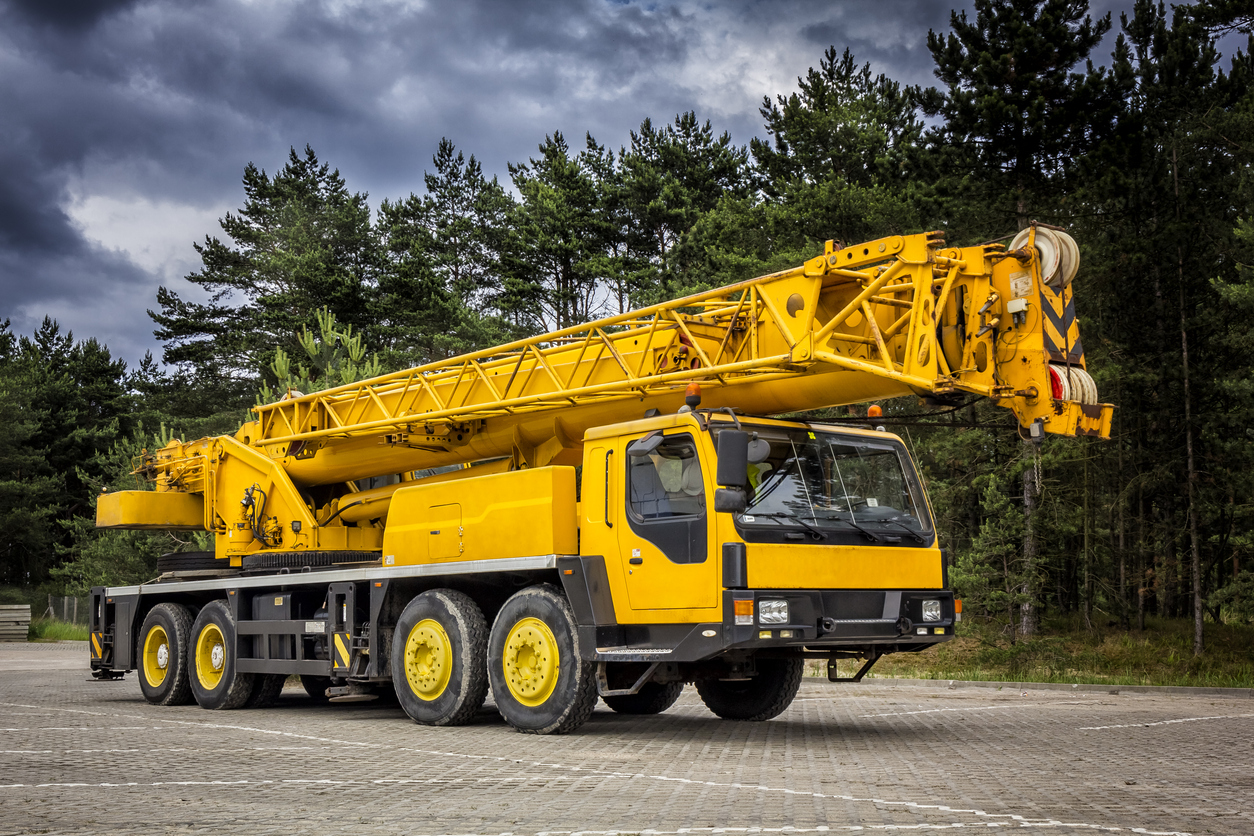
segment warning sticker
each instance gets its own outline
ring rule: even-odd
[[[1030,272],[1026,271],[1019,271],[1010,273],[1010,278],[1012,297],[1017,298],[1029,297],[1032,287],[1032,278]]]

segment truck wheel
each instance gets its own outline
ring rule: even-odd
[[[392,648],[392,677],[397,701],[409,717],[419,724],[439,726],[466,724],[484,703],[488,687],[485,665],[488,628],[481,610],[469,596],[453,590],[438,589],[424,592],[410,601],[397,622]]]
[[[684,682],[674,682],[664,683],[650,682],[642,686],[638,693],[630,695],[607,696],[601,697],[606,705],[617,713],[631,715],[649,715],[661,713],[671,707],[679,699],[684,687]]]
[[[804,668],[803,659],[759,659],[757,663],[757,675],[747,681],[698,680],[696,685],[699,696],[712,713],[724,719],[756,721],[764,721],[777,716],[789,707],[799,688]]]
[[[193,624],[189,652],[192,670],[189,680],[195,700],[202,708],[218,710],[236,709],[243,706],[251,694],[255,678],[253,674],[239,673],[236,669],[236,631],[233,619],[225,601],[220,600],[204,605]]]
[[[255,676],[254,686],[251,694],[243,706],[247,708],[265,708],[273,706],[278,700],[280,696],[287,678],[287,674],[260,674]]]
[[[578,652],[576,623],[568,601],[555,587],[546,584],[531,587],[518,592],[506,602],[495,619],[488,644],[488,674],[495,703],[507,722],[519,732],[541,734],[559,734],[575,730],[587,720],[595,707],[597,694],[593,663],[582,659]]]
[[[188,609],[178,604],[162,603],[150,610],[141,628],[138,671],[141,690],[145,699],[153,705],[184,705],[193,701],[188,674],[188,648],[192,619]]]
[[[314,675],[302,674],[300,677],[302,687],[310,698],[317,703],[327,703],[329,699],[326,694],[326,690],[332,686],[332,681],[330,677],[325,677]]]

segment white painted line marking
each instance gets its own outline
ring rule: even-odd
[[[1155,836],[1192,836],[1187,832],[1163,831],[1075,822],[1065,823],[1051,819],[1035,819],[1011,813],[991,813],[977,809],[954,808],[947,805],[836,794],[827,794],[754,784],[708,781],[668,776],[585,768],[541,761],[530,761],[514,758],[364,743],[247,726],[163,719],[163,723],[207,728],[233,730],[366,748],[385,749],[466,760],[477,760],[578,772],[602,778],[639,779],[717,788],[747,790],[893,807],[979,817],[983,820],[978,827],[1067,827],[1108,832],[1129,832]],[[319,784],[330,785],[436,783],[471,783],[458,779],[435,778],[431,779],[323,780],[312,779],[166,782],[147,784],[8,784],[0,788],[58,787],[183,786],[219,786],[261,784]],[[700,828],[677,831],[579,831],[590,836],[626,832],[664,836],[669,833],[693,833],[714,831]],[[515,776],[517,781],[549,780],[566,776]],[[473,783],[508,783],[511,779],[492,778],[476,779]],[[896,829],[914,829],[921,826],[891,826]],[[868,826],[863,829],[884,829],[890,826]],[[113,714],[117,717],[129,717],[134,715]],[[1012,707],[1030,707],[1029,703]],[[53,709],[72,712],[76,709]],[[968,826],[952,824],[946,827]],[[943,825],[929,825],[934,829]]]
[[[77,732],[92,731],[147,730],[160,730],[164,728],[160,726],[112,727],[95,727],[87,726],[85,727],[53,727],[21,728],[0,728],[0,731],[7,732],[36,732],[59,731],[73,731]]]
[[[1041,707],[1048,704],[1025,703],[1027,704],[1015,704],[933,709],[874,714],[859,715],[860,718],[891,717],[952,712],[961,712]],[[1047,705],[1076,705],[1081,704],[1076,702],[1060,702]]]
[[[1225,715],[1172,719],[1154,722],[1111,725],[1091,727],[1081,727],[1077,730],[1099,730],[1133,728],[1160,726],[1193,722],[1228,719],[1238,719],[1254,717],[1254,713],[1245,713],[1247,714]]]

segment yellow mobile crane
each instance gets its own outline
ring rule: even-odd
[[[1015,413],[1022,433],[1108,436],[1113,407],[1101,403],[1085,365],[1071,290],[1079,253],[1066,233],[1035,224],[1010,243],[950,249],[937,233],[893,236],[845,248],[832,243],[800,267],[496,348],[262,406],[235,435],[172,443],[142,458],[137,471],[155,488],[100,496],[96,524],[103,527],[211,531],[214,552],[165,556],[154,583],[92,590],[91,665],[98,679],[136,671],[146,700],[223,709],[267,704],[295,673],[314,697],[359,701],[388,686],[415,722],[437,725],[463,724],[482,706],[489,688],[504,719],[523,732],[573,731],[589,716],[599,695],[615,712],[645,714],[667,709],[688,681],[719,717],[762,721],[783,712],[796,694],[805,658],[826,659],[831,680],[858,680],[883,653],[920,650],[951,638],[958,613],[926,496],[901,439],[889,433],[774,419],[766,416],[913,394],[943,401],[965,392],[986,397]],[[838,660],[865,660],[853,677],[839,677]]]

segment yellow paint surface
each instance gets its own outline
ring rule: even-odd
[[[202,495],[170,492],[136,491],[118,491],[99,496],[97,507],[97,528],[133,529],[204,530],[204,501]]]
[[[384,556],[395,556],[395,566],[459,560],[479,560],[552,554],[576,554],[578,549],[574,467],[549,467],[494,474],[428,486],[422,485],[400,489],[393,495],[383,545]]]
[[[862,546],[841,546],[769,544],[749,544],[747,548],[748,581],[751,588],[854,589],[887,589],[942,588],[941,556],[939,549]]]

